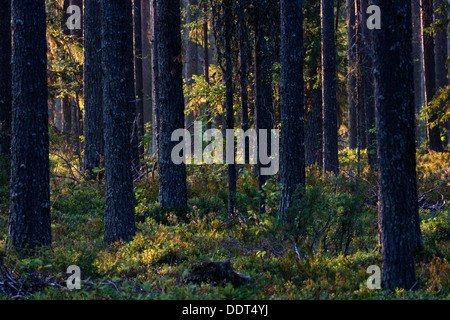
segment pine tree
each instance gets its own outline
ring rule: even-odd
[[[377,2],[383,13],[381,17],[381,29],[374,31],[374,63],[376,71],[377,134],[379,155],[379,208],[380,238],[382,247],[383,273],[383,284],[385,289],[392,289],[399,287],[409,290],[416,283],[414,265],[414,252],[422,246],[419,224],[416,180],[415,127],[413,81],[412,36],[411,1],[405,0],[381,0]]]
[[[303,33],[302,0],[281,0],[281,55],[280,59],[281,63],[281,120],[280,181],[282,185],[280,199],[279,218],[285,221],[289,208],[293,207],[294,193],[298,187],[304,188],[305,184],[305,163],[304,140],[304,126],[303,119],[304,115],[303,94]]]
[[[12,138],[11,161],[11,189],[9,229],[9,237],[13,246],[20,249],[32,250],[42,246],[51,246],[50,196],[49,177],[49,149],[47,87],[47,53],[45,0],[12,0],[13,26],[14,31],[13,40],[12,73]]]
[[[127,37],[127,24],[129,20],[126,18],[127,12],[131,7],[127,1],[117,0],[102,0],[103,40],[103,55],[102,64],[104,76],[103,95],[105,133],[105,171],[106,175],[105,190],[106,203],[105,208],[105,227],[104,242],[111,243],[122,240],[127,242],[133,238],[136,230],[135,219],[133,183],[131,167],[131,159],[130,128],[129,121],[130,117],[129,90],[129,56],[126,45]]]

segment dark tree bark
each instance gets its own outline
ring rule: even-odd
[[[322,41],[322,86],[323,108],[323,161],[324,171],[338,173],[339,171],[338,148],[337,106],[336,95],[336,77],[335,52],[334,9],[332,0],[321,0],[321,19]]]
[[[414,91],[415,111],[418,115],[424,105],[423,82],[423,72],[422,51],[421,40],[422,42],[421,21],[421,10],[419,1],[413,1],[412,4],[413,35],[413,49],[414,71]],[[420,136],[420,124],[418,119],[416,119],[416,135],[418,139]]]
[[[374,83],[373,66],[372,34],[372,31],[366,27],[367,19],[368,15],[367,10],[369,4],[369,0],[361,0],[361,15],[362,19],[361,24],[362,27],[361,32],[361,38],[362,70],[362,74],[364,86],[364,94],[365,126],[366,130],[365,134],[367,141],[366,146],[367,150],[368,162],[369,166],[375,166],[377,161],[376,138],[376,134],[373,130],[375,127],[375,101],[374,97],[375,93]]]
[[[411,2],[406,0],[380,0],[375,3],[382,9],[381,30],[374,30],[374,59],[376,74],[377,131],[379,162],[379,218],[383,265],[383,284],[385,289],[392,289],[399,287],[409,290],[415,284],[414,251],[421,246],[421,238],[419,224],[416,180],[415,133],[413,80]]]
[[[204,15],[203,30],[203,37],[204,45],[203,43],[204,57],[204,63],[203,65],[205,82],[208,83],[210,82],[209,68],[210,64],[209,43],[208,17],[208,6],[207,1],[204,1],[203,6]],[[212,111],[209,105],[206,106],[207,129],[212,129]]]
[[[106,174],[105,193],[106,201],[104,242],[111,243],[122,240],[129,241],[133,238],[136,230],[135,221],[133,182],[131,169],[130,120],[129,85],[129,48],[125,45],[127,41],[127,25],[129,21],[126,16],[131,9],[130,2],[119,0],[102,0],[103,40],[103,58],[102,63],[104,75],[103,98],[104,107],[105,139],[105,166]]]
[[[425,92],[425,105],[429,105],[433,98],[436,87],[435,68],[434,46],[433,37],[427,30],[433,23],[433,0],[421,0],[422,14],[422,31],[423,29],[422,37],[424,78]],[[439,125],[432,126],[431,124],[437,120],[437,114],[427,113],[427,127],[428,149],[431,151],[442,152],[443,148],[440,135],[440,129]]]
[[[126,55],[128,78],[128,97],[129,111],[128,115],[130,130],[131,150],[130,148],[131,156],[131,165],[133,177],[138,177],[140,170],[139,138],[137,106],[136,89],[134,48],[134,31],[133,4],[133,0],[124,0],[127,5],[127,9],[125,12],[127,37],[125,42],[126,48]]]
[[[434,45],[435,68],[435,82],[436,90],[445,87],[448,83],[447,75],[448,71],[446,67],[445,68],[448,55],[447,48],[447,28],[436,28],[434,39],[435,47]],[[436,24],[440,21],[444,20],[447,18],[445,13],[441,13],[439,10],[443,3],[443,0],[434,0],[434,23]],[[444,138],[441,143],[444,148],[448,143],[448,134],[444,134]],[[450,122],[448,121],[445,123],[440,123],[440,127],[443,128],[449,129]],[[440,108],[442,111],[442,104]]]
[[[348,102],[349,106],[348,115],[348,126],[349,148],[352,149],[357,149],[357,125],[356,102],[356,31],[355,2],[354,0],[347,0],[347,33],[348,41],[347,39],[348,61]]]
[[[147,152],[153,155],[156,151],[153,147],[153,141],[155,140],[154,127],[154,122],[152,102],[152,77],[151,54],[150,27],[151,22],[150,7],[150,2],[146,0],[142,1],[141,20],[142,51],[142,63],[143,85],[142,100],[143,98],[143,118],[144,124],[150,123],[151,125],[149,134],[150,138]],[[144,126],[144,134],[145,132],[145,125]]]
[[[158,137],[159,198],[161,207],[187,207],[186,168],[185,164],[175,165],[171,158],[171,152],[178,142],[171,142],[171,135],[177,129],[184,128],[184,105],[182,71],[181,40],[180,0],[156,0],[156,13],[155,27],[158,89],[157,91],[158,113],[157,119]]]
[[[248,39],[248,35],[246,27],[246,18],[245,20],[246,7],[241,0],[239,10],[239,56],[240,68],[239,66],[240,74],[240,86],[241,108],[241,128],[246,132],[249,128],[248,100],[248,60],[249,50]],[[248,144],[246,140],[245,149],[245,163],[248,164],[249,162]]]
[[[135,41],[134,50],[135,94],[136,104],[135,117],[136,121],[135,128],[137,131],[136,136],[138,147],[138,158],[139,160],[145,151],[141,145],[142,138],[144,135],[144,120],[143,87],[143,44],[142,40],[144,35],[142,33],[142,25],[141,12],[143,7],[143,3],[147,0],[134,0],[134,39]]]
[[[152,79],[152,94],[153,124],[154,136],[152,148],[155,153],[157,153],[157,143],[158,135],[160,131],[158,127],[159,123],[158,119],[159,117],[159,87],[158,64],[158,54],[157,47],[158,43],[157,34],[157,25],[158,21],[157,10],[157,4],[156,0],[150,0],[151,26],[151,39],[152,44],[151,49],[151,57]]]
[[[84,55],[84,96],[85,104],[84,108],[85,112],[84,127],[84,146],[85,150],[84,155],[84,160],[85,170],[90,171],[97,167],[100,167],[104,154],[103,106],[103,74],[101,62],[102,58],[102,31],[101,22],[98,18],[101,14],[101,0],[85,0],[85,12],[84,19],[85,33],[84,40],[85,46]]]
[[[0,71],[1,69],[0,78],[0,154],[10,157],[11,137],[11,109],[12,107],[11,58],[12,51],[11,46],[11,0],[0,0],[0,34],[2,35],[0,38]]]
[[[314,165],[323,166],[323,133],[322,110],[322,91],[320,78],[321,68],[321,55],[320,32],[320,0],[305,1],[305,9],[310,7],[311,13],[308,14],[314,14],[314,20],[310,20],[313,24],[306,27],[306,30],[312,30],[319,29],[319,35],[315,32],[305,32],[304,43],[305,51],[308,46],[310,49],[306,56],[309,60],[305,62],[306,67],[304,72],[307,79],[305,90],[305,160],[306,166]]]
[[[49,151],[47,85],[47,52],[45,0],[12,0],[13,30],[12,83],[12,138],[11,161],[11,190],[9,230],[9,237],[13,246],[22,249],[32,250],[41,246],[51,246],[50,196],[49,179]]]
[[[271,42],[269,29],[271,26],[269,17],[271,6],[268,0],[258,2],[255,19],[255,62],[254,66],[255,82],[255,129],[257,130],[258,140],[259,142],[259,134],[260,130],[269,130],[273,129],[273,97],[272,86],[273,72],[272,68],[273,64],[273,55],[271,47]],[[258,188],[260,193],[259,206],[261,212],[264,211],[265,196],[262,187],[267,180],[267,176],[261,175],[261,170],[264,166],[259,162],[259,146],[258,148],[258,162],[257,166],[258,172]],[[271,145],[269,135],[268,136],[268,154],[271,154],[270,145]]]
[[[226,91],[225,103],[226,117],[225,116],[226,129],[234,129],[234,119],[233,96],[234,92],[233,83],[233,68],[231,47],[233,15],[233,2],[230,0],[223,0],[224,12],[224,26],[223,30],[224,44],[224,59],[225,63],[224,76]],[[237,182],[235,160],[235,153],[233,149],[233,159],[227,159],[228,167],[228,214],[230,217],[234,214],[236,203]],[[234,145],[234,139],[233,141],[233,147]]]
[[[357,125],[357,150],[358,164],[360,160],[360,151],[366,148],[367,143],[366,134],[366,125],[365,102],[365,81],[363,61],[364,57],[363,40],[363,30],[365,27],[362,21],[362,14],[360,0],[356,0],[356,5],[355,11],[356,19],[356,87],[356,103]],[[360,168],[358,165],[358,171]]]
[[[192,28],[190,25],[195,22],[198,10],[198,0],[187,0],[187,9],[186,22],[189,26],[186,29],[186,50],[185,73],[186,85],[191,85],[193,82],[193,76],[198,74],[198,47],[195,41],[191,41],[190,34]],[[192,126],[196,116],[193,112],[186,113],[185,126],[187,128],[191,128],[193,132]]]
[[[303,27],[302,4],[302,0],[281,0],[281,81],[280,85],[281,103],[281,128],[280,161],[280,181],[283,186],[280,197],[279,218],[286,221],[288,210],[292,207],[294,199],[294,193],[298,187],[304,188],[305,182],[304,126],[303,119],[304,108],[303,103]]]

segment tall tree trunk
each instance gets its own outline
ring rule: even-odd
[[[151,23],[150,6],[151,1],[146,0],[142,1],[141,20],[142,51],[142,63],[143,85],[143,93],[142,97],[143,101],[143,118],[144,124],[151,124],[149,135],[150,135],[149,143],[147,152],[153,155],[156,151],[153,147],[153,141],[156,139],[153,113],[152,98],[152,77],[151,54],[151,42],[150,38],[151,34],[150,27]]]
[[[128,86],[129,122],[130,130],[131,150],[130,148],[131,156],[131,165],[133,177],[138,177],[140,170],[139,139],[137,107],[135,74],[134,43],[134,31],[133,4],[133,0],[124,0],[128,6],[126,11],[125,11],[126,27],[127,36],[125,44],[126,48],[126,56],[127,66],[126,66],[128,77]]]
[[[144,35],[142,33],[142,24],[141,13],[143,6],[143,2],[146,2],[146,0],[134,0],[134,29],[135,41],[134,62],[135,82],[136,116],[136,121],[135,130],[137,130],[136,136],[137,140],[138,148],[138,160],[145,153],[143,146],[141,146],[141,142],[144,135],[144,117],[143,90],[143,42],[142,40]]]
[[[270,42],[270,34],[268,29],[270,26],[268,17],[270,5],[268,1],[260,1],[258,5],[257,12],[255,19],[255,63],[254,67],[255,79],[255,129],[257,130],[258,142],[260,130],[269,130],[273,129],[273,114],[272,79],[273,71],[272,69],[273,61]],[[261,169],[266,166],[261,164],[259,157],[260,152],[258,146],[258,188],[260,193],[259,206],[261,212],[264,211],[265,195],[262,187],[265,183],[268,177],[261,174]],[[268,154],[271,154],[270,145],[270,139],[268,139]]]
[[[249,128],[248,100],[248,50],[248,35],[246,27],[246,21],[245,16],[246,12],[246,8],[243,3],[240,3],[239,14],[239,45],[240,77],[240,86],[241,108],[241,128],[245,133]],[[248,164],[249,162],[248,144],[246,140],[245,147],[245,156],[244,154],[245,163]]]
[[[0,70],[2,70],[0,74],[0,150],[0,154],[10,157],[11,137],[11,110],[12,106],[11,71],[11,56],[12,52],[11,47],[11,0],[0,0],[0,34],[3,34],[0,38]]]
[[[178,129],[184,128],[184,105],[182,72],[181,39],[180,0],[156,0],[156,22],[155,27],[157,64],[158,84],[158,114],[157,118],[158,124],[158,158],[159,180],[159,191],[160,205],[163,207],[185,207],[187,203],[186,178],[186,168],[185,164],[174,164],[171,157],[172,149],[176,146],[177,142],[171,142],[171,134]]]
[[[362,14],[360,0],[356,0],[355,17],[356,15],[356,86],[356,103],[357,125],[357,143],[358,163],[360,160],[360,151],[366,148],[367,144],[366,131],[365,98],[365,82],[363,61],[364,57],[363,39],[363,30],[366,26],[362,22]]]
[[[225,106],[226,116],[225,121],[226,125],[226,129],[234,130],[234,119],[233,96],[234,92],[233,85],[233,70],[231,46],[233,17],[232,0],[223,0],[224,12],[224,26],[223,30],[224,44],[224,51],[225,69],[224,76],[226,89]],[[232,159],[229,159],[227,154],[228,172],[228,214],[230,217],[234,214],[236,203],[237,182],[235,161],[234,138],[232,144],[233,146]]]
[[[375,129],[375,101],[374,97],[375,93],[374,82],[373,63],[372,36],[372,31],[366,27],[367,19],[368,15],[367,10],[369,4],[369,0],[361,0],[361,15],[362,19],[361,23],[362,29],[361,35],[362,37],[361,41],[362,49],[361,47],[362,59],[362,75],[364,84],[365,120],[365,124],[366,130],[365,135],[367,139],[366,147],[367,147],[368,164],[372,166],[376,165],[377,157],[376,134],[373,129]]]
[[[310,107],[305,109],[305,158],[306,166],[313,165],[323,166],[323,133],[322,110],[322,91],[320,78],[321,64],[320,24],[321,26],[320,15],[320,0],[313,0],[305,2],[305,7],[311,7],[311,13],[315,16],[311,26],[305,26],[311,29],[319,28],[318,32],[313,32],[305,33],[304,44],[305,47],[310,47],[309,60],[308,66],[304,71],[308,80],[305,89],[305,105]]]
[[[203,6],[204,15],[203,30],[203,37],[204,45],[203,43],[204,57],[204,63],[203,67],[204,71],[204,78],[206,83],[209,84],[210,80],[209,69],[210,64],[209,43],[208,17],[208,6],[207,1],[204,1]],[[211,107],[207,104],[206,109],[207,129],[212,129],[212,112]],[[207,95],[205,99],[207,102]]]
[[[420,3],[417,1],[413,1],[412,4],[413,35],[413,49],[414,71],[414,92],[415,110],[416,114],[419,114],[424,104],[423,83],[423,72],[422,49],[421,42],[422,38],[421,25],[421,12]],[[418,118],[416,116],[416,136],[418,140],[421,136],[420,129],[421,126]]]
[[[280,181],[283,186],[280,197],[279,218],[285,221],[292,218],[287,216],[288,211],[293,205],[294,193],[298,187],[304,188],[305,182],[304,126],[303,119],[304,108],[303,101],[303,30],[302,0],[281,0],[281,81],[280,85],[281,103],[281,124],[280,177]]]
[[[154,133],[155,133],[153,141],[152,150],[157,154],[157,143],[158,135],[160,131],[158,127],[159,109],[159,88],[158,63],[158,55],[157,47],[158,43],[157,34],[157,25],[158,21],[157,10],[157,5],[156,0],[150,0],[151,24],[151,39],[152,44],[151,49],[151,57],[152,79],[152,95],[153,127]]]
[[[430,35],[428,28],[432,25],[433,19],[433,0],[421,0],[422,14],[422,38],[424,74],[425,94],[425,104],[428,106],[431,101],[432,101],[436,87],[435,68],[434,46],[432,33]],[[437,114],[427,113],[427,127],[428,149],[431,151],[442,152],[443,150],[440,134],[440,129],[439,125],[432,126],[432,123],[437,120]]]
[[[121,0],[102,0],[103,40],[103,57],[102,64],[104,75],[103,100],[104,104],[105,142],[105,168],[106,172],[105,195],[106,199],[105,212],[105,227],[104,242],[111,243],[122,240],[129,241],[133,238],[136,230],[135,221],[133,182],[131,166],[130,122],[129,83],[129,49],[126,45],[128,36],[127,31],[129,21],[126,17],[131,9],[130,2]]]
[[[198,74],[198,48],[197,43],[191,40],[191,34],[192,28],[191,24],[195,22],[197,18],[198,14],[198,0],[187,0],[187,8],[186,23],[189,25],[186,29],[186,52],[185,73],[186,85],[192,85],[193,81],[193,76]],[[193,130],[192,126],[196,116],[194,112],[190,112],[186,114],[185,127]]]
[[[9,230],[9,237],[13,246],[22,249],[32,250],[41,246],[51,246],[50,194],[49,179],[49,150],[47,90],[47,52],[45,0],[12,0],[13,23],[12,90],[12,138],[11,161],[11,192]]]
[[[382,250],[383,270],[383,284],[385,289],[392,289],[399,287],[409,290],[415,284],[414,253],[421,241],[419,224],[416,180],[415,133],[413,78],[411,1],[405,0],[378,0],[378,4],[382,11],[381,21],[382,29],[374,31],[374,59],[376,71],[377,130],[379,157],[379,215]]]
[[[85,150],[84,155],[84,160],[85,170],[90,171],[97,167],[100,167],[104,154],[103,105],[103,87],[102,66],[100,62],[102,59],[102,28],[98,16],[101,16],[101,0],[85,0],[85,19],[84,24],[85,28],[84,73],[84,98],[85,104],[84,108],[85,112],[84,129],[84,146]]]
[[[448,70],[445,67],[448,55],[447,48],[447,30],[437,28],[434,38],[434,42],[435,44],[434,48],[435,66],[435,85],[437,90],[446,86],[448,82],[447,79]],[[434,22],[435,24],[446,19],[446,14],[438,12],[443,3],[444,0],[434,0]],[[446,146],[448,143],[447,135],[444,135],[444,139],[440,141],[442,141],[443,146]],[[441,123],[440,126],[448,129],[449,122],[445,123]],[[441,104],[440,109],[442,110],[443,106]]]
[[[334,8],[332,0],[321,0],[321,19],[322,41],[322,86],[323,108],[323,138],[324,142],[323,161],[324,171],[338,173],[339,171],[338,148],[337,108],[336,93],[336,77],[335,54]]]
[[[349,148],[352,149],[357,149],[357,131],[356,96],[356,31],[355,0],[347,0],[347,33],[348,41],[347,39],[348,61],[348,102],[349,106],[348,115],[348,126]]]

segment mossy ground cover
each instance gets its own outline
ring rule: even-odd
[[[158,187],[157,172],[150,173],[135,183],[137,232],[133,241],[106,246],[103,241],[104,201],[104,186],[101,179],[85,180],[68,167],[68,162],[52,156],[51,201],[53,242],[52,249],[39,252],[33,257],[22,258],[7,246],[8,212],[8,163],[3,159],[0,165],[0,253],[5,269],[23,289],[14,296],[0,286],[0,298],[5,299],[275,299],[449,299],[450,295],[450,153],[418,154],[418,190],[421,209],[420,213],[425,250],[416,259],[417,283],[412,291],[397,290],[390,292],[379,290],[369,290],[365,284],[370,275],[365,271],[372,265],[381,266],[381,256],[378,241],[376,171],[368,167],[363,153],[359,178],[356,153],[344,150],[339,156],[342,168],[340,176],[324,177],[319,167],[309,167],[307,173],[307,189],[303,191],[304,196],[291,213],[295,219],[290,225],[281,225],[277,218],[279,187],[274,177],[264,186],[267,200],[266,213],[259,213],[257,185],[251,168],[239,167],[238,209],[230,219],[226,212],[226,169],[221,166],[202,166],[188,167],[188,183],[189,207],[184,210],[162,210],[157,206]],[[250,285],[235,287],[231,284],[193,283],[189,281],[189,274],[194,265],[204,261],[223,261],[230,260],[234,270],[251,277]],[[65,287],[66,271],[69,265],[78,265],[82,272],[82,286],[80,290],[69,290]],[[76,158],[69,161],[76,169]]]

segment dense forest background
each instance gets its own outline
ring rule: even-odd
[[[0,0],[0,299],[445,299],[450,297],[450,159],[449,4],[444,0],[397,1],[377,0],[207,0]],[[217,129],[226,138],[225,129],[280,130],[279,155],[279,171],[270,177],[261,174],[268,164],[259,152],[253,164],[245,153],[246,164],[227,163],[174,164],[172,151],[179,141],[172,141],[172,132],[183,127],[195,137],[198,120],[202,131]],[[69,265],[81,269],[81,288],[68,290]],[[375,289],[367,284],[373,265],[383,271]],[[204,148],[212,140],[199,140]],[[273,135],[268,147],[273,148]]]

